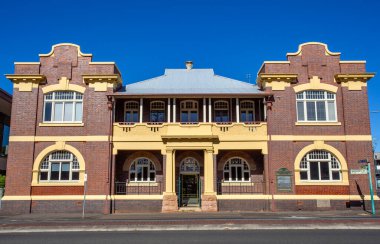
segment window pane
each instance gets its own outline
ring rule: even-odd
[[[246,122],[247,120],[247,116],[245,111],[242,111],[241,114],[241,120],[242,122]]]
[[[195,111],[191,111],[191,122],[198,122],[198,113]]]
[[[236,168],[237,172],[237,180],[240,181],[242,180],[242,169],[243,168],[240,167]]]
[[[303,121],[305,120],[304,111],[304,103],[302,102],[297,102],[297,109],[298,121]]]
[[[300,175],[301,180],[307,180],[308,179],[307,175],[307,171],[302,171],[301,170]]]
[[[310,162],[310,179],[313,180],[319,180],[319,169],[318,162]]]
[[[51,166],[51,175],[50,180],[59,180],[59,173],[60,167],[60,163],[52,163]]]
[[[332,171],[332,179],[335,180],[340,180],[340,172],[338,171]]]
[[[307,119],[310,121],[315,121],[316,119],[315,103],[316,102],[306,102],[307,110]]]
[[[75,121],[82,121],[82,102],[77,102],[75,105]]]
[[[72,121],[73,119],[73,102],[66,102],[64,105],[64,121]]]
[[[148,167],[143,167],[143,181],[147,181],[148,179]]]
[[[253,111],[249,111],[248,110],[247,115],[245,122],[253,122],[254,118],[253,113]]]
[[[40,180],[48,180],[48,172],[41,172],[40,175]]]
[[[54,108],[54,121],[62,121],[63,104],[62,102],[56,102]]]
[[[231,179],[232,181],[236,181],[236,167],[231,167]]]
[[[329,119],[330,121],[334,121],[336,120],[335,107],[335,102],[333,101],[328,101],[328,113]]]
[[[155,181],[155,172],[150,172],[150,176],[148,177],[150,177],[150,181]]]
[[[137,181],[142,181],[143,176],[142,173],[142,167],[137,167]]]
[[[139,118],[138,113],[137,111],[133,111],[133,118],[132,122],[139,122]]]
[[[229,172],[224,172],[224,179],[225,181],[229,181]]]
[[[329,167],[328,162],[320,162],[321,178],[321,180],[330,180],[329,171]]]
[[[188,119],[188,113],[186,112],[182,112],[181,115],[181,122],[189,122]]]
[[[318,101],[317,103],[316,101],[317,111],[317,120],[320,121],[326,121],[326,115],[325,102],[323,101]]]
[[[72,180],[79,180],[79,172],[72,172]]]
[[[70,168],[70,163],[62,163],[61,168],[62,166],[61,171],[61,180],[69,180]]]
[[[245,181],[249,181],[249,172],[244,172],[244,179]]]
[[[50,102],[46,102],[45,105],[44,117],[44,121],[51,121],[52,105],[52,103]]]
[[[135,173],[133,172],[131,173],[130,174],[130,179],[128,180],[132,181],[135,181]]]

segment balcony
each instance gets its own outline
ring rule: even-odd
[[[267,122],[243,123],[197,123],[193,124],[173,123],[162,123],[158,124],[152,123],[122,123],[114,123],[113,132],[113,142],[139,142],[143,141],[156,142],[161,142],[170,139],[180,138],[197,139],[208,138],[220,141],[267,141]]]

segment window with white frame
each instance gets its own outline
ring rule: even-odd
[[[69,91],[57,91],[46,94],[44,97],[44,110],[43,121],[45,122],[73,123],[78,122],[82,122],[83,110],[83,94],[77,92]]]
[[[214,121],[217,122],[229,122],[229,105],[227,101],[218,100],[220,101],[214,101]]]
[[[250,170],[247,162],[243,159],[238,157],[233,157],[235,158],[231,158],[225,163],[223,173],[225,183],[226,182],[249,182],[250,180]]]
[[[152,101],[150,104],[150,122],[165,122],[165,102],[161,101]]]
[[[253,101],[243,100],[240,104],[240,121],[243,122],[252,122],[255,120],[254,103]]]
[[[42,162],[40,166],[39,179],[41,181],[48,181],[52,182],[53,181],[79,181],[80,166],[76,156],[71,153],[67,151],[55,151],[47,156]]]
[[[181,122],[198,122],[198,102],[193,100],[185,100],[180,103],[181,113]]]
[[[131,122],[131,123],[135,122],[139,122],[139,103],[136,101],[126,101],[124,105],[125,119],[124,117],[125,122]]]
[[[300,163],[300,179],[303,181],[341,181],[341,167],[340,163],[335,156],[328,152],[323,150],[314,150],[305,155],[302,159]]]
[[[154,163],[151,160],[147,158],[136,158],[131,164],[129,172],[129,178],[130,182],[154,182],[156,179],[156,171]]]
[[[337,122],[336,109],[336,94],[325,91],[315,90],[302,91],[304,92],[297,93],[296,97],[297,107],[297,120],[303,122]]]

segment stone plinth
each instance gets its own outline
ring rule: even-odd
[[[218,211],[217,206],[217,200],[216,195],[202,195],[202,211],[209,212],[216,212]]]
[[[178,202],[177,195],[164,195],[163,197],[162,208],[162,212],[171,212],[178,211]]]

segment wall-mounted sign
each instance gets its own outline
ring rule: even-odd
[[[360,169],[352,169],[350,170],[350,174],[355,175],[369,174],[368,173],[368,172],[366,168],[362,168]]]
[[[291,192],[292,190],[292,173],[286,168],[281,168],[276,172],[276,176],[277,190],[280,191],[284,191]]]
[[[368,159],[362,159],[357,161],[359,162],[357,163],[366,164],[368,163]]]

